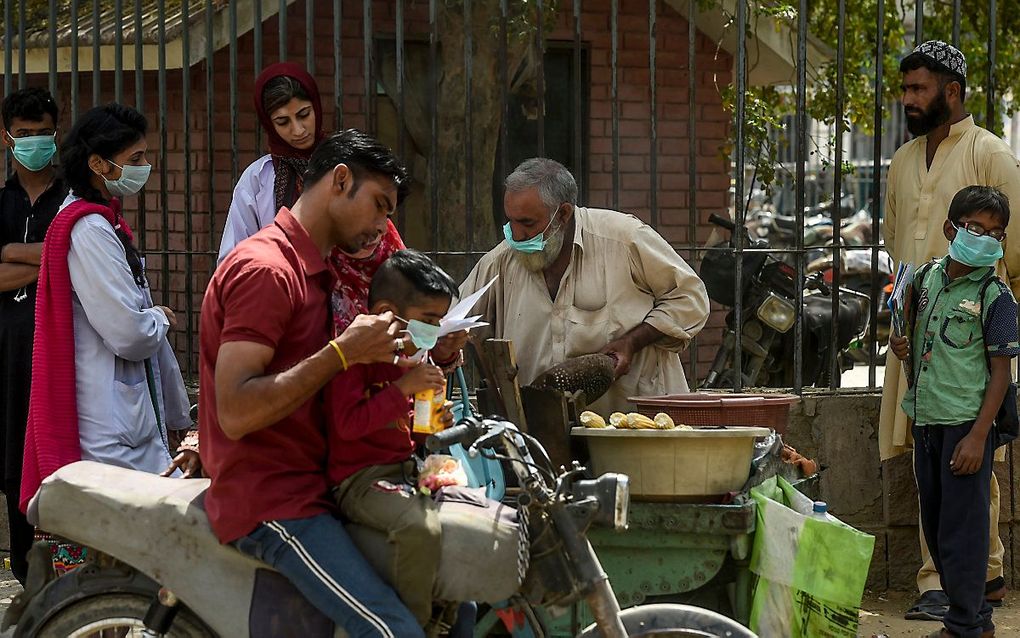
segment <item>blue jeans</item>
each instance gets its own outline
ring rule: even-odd
[[[392,589],[383,582],[353,543],[341,522],[327,512],[307,519],[269,521],[261,524],[250,534],[233,542],[239,550],[275,568],[294,584],[310,602],[354,638],[424,638],[423,630]]]

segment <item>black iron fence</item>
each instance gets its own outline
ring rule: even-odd
[[[708,215],[730,207],[738,229],[748,221],[748,191],[753,188],[746,102],[763,51],[771,45],[770,69],[785,68],[792,120],[790,161],[785,164],[795,226],[789,248],[755,248],[741,232],[734,235],[734,314],[744,313],[744,255],[762,251],[788,261],[794,272],[793,376],[787,384],[800,392],[804,384],[805,215],[809,182],[818,183],[810,164],[808,96],[818,68],[835,70],[831,155],[825,184],[831,184],[831,225],[839,230],[847,175],[843,164],[847,75],[866,72],[844,65],[847,34],[847,0],[835,0],[835,29],[828,46],[808,31],[813,9],[806,0],[792,0],[794,18],[766,23],[757,3],[691,0],[574,0],[391,0],[305,0],[4,0],[3,94],[28,85],[48,86],[63,107],[62,129],[88,106],[114,100],[135,104],[154,124],[156,176],[133,213],[157,299],[185,312],[178,345],[188,374],[194,372],[201,293],[212,269],[232,189],[243,167],[262,152],[262,135],[250,105],[253,77],[268,63],[288,59],[301,62],[318,78],[331,125],[365,127],[393,145],[411,168],[418,186],[397,219],[409,245],[428,250],[455,273],[463,273],[499,240],[501,179],[523,157],[542,154],[561,160],[578,177],[583,203],[634,212],[661,231],[684,257],[696,264],[704,254]],[[875,37],[870,81],[874,91],[871,158],[858,160],[854,188],[870,199],[870,240],[854,248],[870,250],[873,276],[868,333],[863,339],[869,386],[876,386],[880,358],[881,223],[883,170],[894,149],[882,140],[894,88],[884,85],[885,37]],[[691,380],[704,378],[727,328],[720,309],[691,350],[686,372]],[[995,90],[998,3],[981,0],[987,11],[986,123],[996,120],[1001,99]],[[842,279],[839,231],[825,251],[832,256],[832,314],[838,316]],[[924,18],[936,3],[917,1],[912,17],[915,43],[927,35]],[[728,366],[734,388],[744,385],[744,349],[736,346]],[[961,1],[955,0],[951,34],[932,33],[957,41],[977,20],[961,23]],[[876,35],[887,33],[887,1],[872,0]],[[834,390],[841,385],[840,357],[830,357],[826,386]],[[765,42],[779,25],[787,35],[786,48]],[[733,343],[745,342],[741,320],[731,324]],[[829,347],[836,351],[839,326],[832,321]],[[733,87],[732,113],[726,110],[725,87]]]

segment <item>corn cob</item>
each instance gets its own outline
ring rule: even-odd
[[[635,429],[657,429],[656,423],[648,417],[639,413],[632,412],[625,415],[630,428]]]
[[[610,415],[609,422],[611,426],[618,428],[624,429],[629,428],[628,420],[626,415],[620,412],[615,412]]]
[[[657,413],[653,420],[658,429],[674,429],[675,425],[673,420],[667,413]]]
[[[585,411],[580,414],[579,419],[583,427],[599,429],[606,428],[607,426],[606,422],[602,416],[591,411]]]

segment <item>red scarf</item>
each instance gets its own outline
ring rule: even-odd
[[[368,314],[367,302],[371,280],[380,266],[395,252],[406,247],[393,223],[388,221],[388,229],[383,235],[379,244],[372,255],[363,259],[358,259],[344,253],[338,248],[334,248],[329,256],[328,265],[335,276],[337,282],[332,295],[331,304],[336,335],[342,333],[353,321],[357,314]]]
[[[72,291],[68,263],[72,229],[81,218],[90,214],[100,214],[116,228],[120,226],[130,237],[130,230],[120,215],[120,204],[115,198],[108,206],[81,200],[75,201],[59,212],[49,227],[43,246],[37,289],[35,338],[32,359],[32,377],[19,506],[23,513],[44,479],[63,466],[81,460],[81,453],[76,395],[75,348],[72,308]]]

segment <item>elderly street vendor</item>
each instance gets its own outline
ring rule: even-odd
[[[576,180],[564,166],[550,159],[534,158],[522,162],[505,181],[504,209],[508,222],[503,228],[505,239],[482,258],[460,288],[462,298],[500,276],[476,310],[492,325],[489,337],[514,341],[521,385],[527,385],[545,370],[570,358],[591,353],[606,353],[616,357],[615,383],[590,409],[603,413],[631,410],[628,396],[686,392],[689,388],[679,355],[703,327],[710,311],[706,288],[693,270],[656,231],[630,214],[577,206]]]

